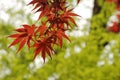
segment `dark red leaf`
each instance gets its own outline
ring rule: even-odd
[[[10,47],[19,43],[20,43],[20,44],[19,48],[17,52],[19,52],[23,46],[27,43],[27,44],[30,49],[30,41],[33,40],[32,37],[34,34],[35,29],[35,25],[30,26],[28,25],[23,25],[23,28],[19,28],[15,30],[19,33],[18,34],[14,34],[7,37],[13,38],[17,38],[10,44],[9,48]]]
[[[47,53],[51,58],[51,54],[55,52],[54,51],[51,45],[51,43],[49,43],[49,40],[51,39],[45,39],[42,41],[38,41],[38,42],[34,44],[35,49],[35,53],[34,58],[35,60],[35,58],[38,54],[42,54],[41,55],[45,63],[45,57]]]

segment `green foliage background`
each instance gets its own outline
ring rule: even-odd
[[[115,5],[113,4],[108,3],[103,0],[97,0],[97,3],[98,1],[100,7],[102,8],[100,12],[94,15],[90,21],[91,25],[89,31],[89,35],[81,36],[83,37],[78,37],[70,36],[70,38],[72,42],[71,43],[64,41],[64,45],[63,48],[56,48],[56,53],[58,54],[53,55],[53,59],[51,61],[49,57],[48,56],[48,61],[45,63],[38,63],[42,65],[41,67],[37,67],[36,63],[32,60],[33,58],[33,50],[28,50],[25,46],[19,54],[15,53],[18,46],[14,47],[8,48],[8,46],[12,41],[13,40],[7,38],[7,36],[13,33],[14,28],[12,24],[1,22],[0,25],[0,80],[120,80],[120,34],[116,34],[111,32],[108,32],[105,27],[111,15],[113,15],[115,11]],[[29,18],[30,15],[28,16],[29,20],[29,22],[31,25],[33,21]],[[80,51],[75,51],[75,47],[80,48]],[[110,55],[114,55],[111,59]],[[19,13],[23,15],[25,13]],[[85,26],[85,28],[87,27],[89,26]],[[107,45],[104,44],[108,43],[107,44]],[[37,57],[40,58],[40,56]]]

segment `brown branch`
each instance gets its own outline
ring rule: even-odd
[[[94,6],[93,11],[93,15],[98,14],[101,10],[101,5],[100,7],[97,0],[94,0]]]

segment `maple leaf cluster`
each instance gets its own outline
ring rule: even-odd
[[[80,16],[72,12],[73,9],[68,9],[68,6],[66,6],[67,2],[66,0],[33,0],[28,4],[34,6],[34,10],[37,12],[41,12],[40,13],[38,20],[40,21],[43,17],[47,18],[47,20],[41,22],[41,25],[37,26],[35,24],[31,25],[27,25],[27,24],[22,25],[22,27],[15,30],[17,33],[9,36],[10,38],[14,38],[14,40],[10,45],[9,47],[13,46],[17,44],[19,44],[19,48],[17,52],[18,52],[22,49],[24,45],[27,45],[29,49],[30,48],[34,47],[34,60],[38,54],[41,54],[42,57],[45,62],[46,53],[47,54],[52,58],[52,54],[56,53],[55,52],[53,47],[54,45],[58,45],[58,46],[62,47],[63,43],[63,38],[64,38],[70,41],[69,37],[65,34],[65,31],[71,29],[71,23],[77,26],[75,20],[72,18],[75,16]],[[77,0],[77,3],[81,2],[79,1],[81,0]]]

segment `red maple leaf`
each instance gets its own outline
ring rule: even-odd
[[[76,14],[71,12],[73,9],[67,10],[65,7],[64,12],[64,13],[60,15],[60,18],[61,22],[65,23],[65,25],[66,23],[68,27],[68,25],[71,26],[69,23],[69,21],[72,22],[76,27],[77,25],[74,19],[73,20],[73,16],[79,16],[80,18],[80,16]]]
[[[17,52],[19,52],[23,46],[27,43],[27,44],[30,49],[30,41],[33,40],[32,37],[34,35],[35,25],[30,26],[28,25],[23,25],[23,28],[19,28],[15,30],[19,33],[15,34],[9,36],[7,37],[15,38],[15,40],[8,46],[10,47],[19,43],[20,43],[20,44],[19,48]]]
[[[77,25],[74,19],[72,18],[75,16],[79,16],[80,18],[80,16],[72,12],[72,9],[68,10],[65,8],[63,12],[61,13],[63,14],[56,13],[58,14],[52,13],[51,13],[47,15],[48,19],[47,22],[48,22],[52,23],[49,25],[53,28],[64,29],[65,31],[65,28],[67,29],[66,30],[70,28],[71,24],[69,23],[72,22],[76,27]],[[67,27],[65,27],[65,26],[66,23]],[[57,18],[56,16],[57,14]]]
[[[41,40],[37,41],[34,45],[35,49],[34,60],[38,54],[42,54],[41,55],[45,63],[45,58],[47,53],[52,59],[51,55],[54,54],[54,50],[52,46],[52,44],[50,38],[46,38],[48,39],[44,39],[40,41]]]
[[[50,8],[48,4],[48,1],[46,0],[33,0],[28,4],[31,5],[29,4],[35,5],[33,10],[37,9],[36,13],[37,12],[41,12],[39,16],[38,20],[45,15],[46,15],[50,12]]]
[[[66,33],[62,31],[64,30],[58,30],[56,34],[57,37],[59,41],[60,46],[62,47],[62,42],[63,44],[62,40],[63,41],[62,39],[64,38],[70,41],[70,40],[66,34],[64,34]]]
[[[56,31],[52,31],[48,33],[52,35],[50,36],[54,39],[53,43],[55,44],[59,44],[61,48],[63,43],[63,38],[64,38],[70,41],[71,42],[70,40],[63,30],[60,29]]]

